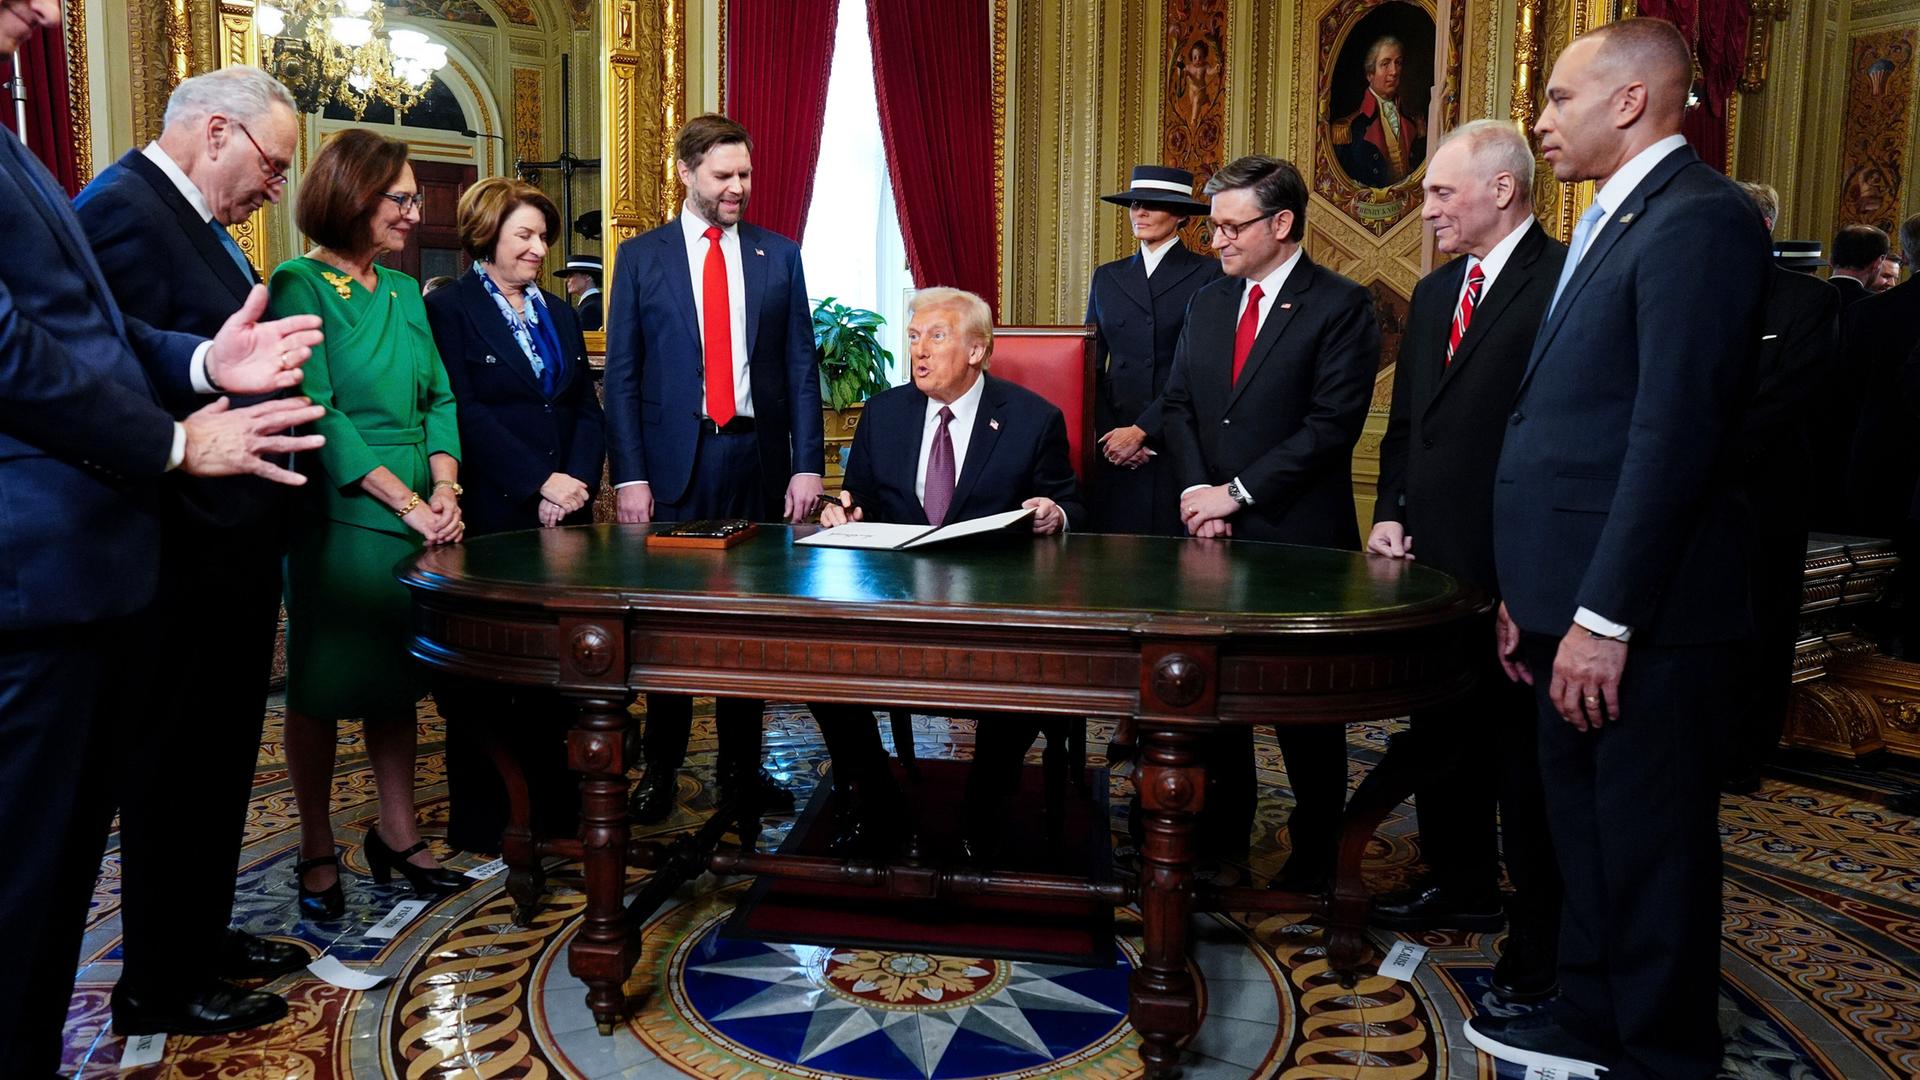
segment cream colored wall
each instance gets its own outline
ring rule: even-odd
[[[1842,121],[1846,103],[1846,66],[1854,33],[1920,24],[1920,0],[1792,0],[1786,21],[1773,23],[1770,70],[1762,90],[1739,95],[1737,177],[1771,183],[1781,191],[1782,207],[1775,234],[1785,237],[1830,240],[1840,191]],[[1908,170],[1920,164],[1920,108],[1910,115]],[[1900,219],[1920,211],[1920,183],[1908,177]]]
[[[95,172],[105,168],[134,144],[132,99],[133,94],[129,68],[128,9],[125,4],[111,0],[85,0],[90,120],[90,139]]]

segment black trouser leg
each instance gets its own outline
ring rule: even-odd
[[[646,714],[643,735],[643,750],[648,782],[669,781],[684,763],[691,732],[692,716],[692,699],[689,695],[647,693],[646,698]]]
[[[1218,729],[1205,737],[1202,750],[1207,766],[1207,782],[1204,802],[1196,830],[1197,851],[1203,858],[1226,859],[1243,859],[1247,852],[1257,806],[1258,788],[1253,749],[1254,733],[1252,726],[1237,725]]]
[[[975,756],[966,781],[965,808],[969,835],[995,843],[1005,827],[1006,805],[1018,789],[1026,752],[1041,733],[1042,718],[1009,712],[976,716]]]
[[[1346,754],[1344,730],[1340,725],[1282,726],[1276,728],[1276,736],[1296,803],[1288,824],[1291,852],[1288,863],[1295,873],[1331,874],[1335,861],[1346,792]]]
[[[758,699],[719,698],[716,702],[716,729],[718,748],[717,773],[722,776],[743,775],[756,771],[761,765],[762,732],[765,701]]]
[[[1571,1028],[1621,1049],[1609,1077],[1711,1077],[1719,1067],[1722,1050],[1718,1022],[1721,857],[1717,815],[1723,744],[1738,655],[1734,645],[1678,647],[1633,644],[1620,689],[1621,718],[1591,732],[1579,732],[1553,712],[1547,694],[1556,640],[1540,637],[1527,647],[1540,707],[1542,774],[1554,843],[1565,883],[1560,963],[1561,1006]]]
[[[1510,929],[1528,934],[1551,948],[1558,939],[1562,888],[1547,816],[1539,755],[1538,712],[1532,687],[1508,681],[1503,673],[1493,674],[1498,683],[1488,694],[1498,743],[1499,825],[1503,860],[1514,890],[1509,907]]]
[[[1781,738],[1789,702],[1805,568],[1806,530],[1757,530],[1753,538],[1749,597],[1755,625],[1754,637],[1741,651],[1740,688],[1745,697],[1745,705],[1734,712],[1728,748],[1727,778],[1742,783],[1755,780]]]
[[[124,981],[145,991],[205,969],[231,919],[236,872],[258,757],[280,593],[279,556],[271,538],[261,530],[216,530],[172,525],[167,536],[161,591],[150,622],[157,661],[153,709],[122,727],[117,774],[123,885]]]
[[[102,708],[111,707],[110,684],[121,677],[112,664],[124,652],[122,620],[113,624],[0,632],[0,835],[9,838],[8,872],[0,875],[0,922],[18,950],[10,962],[0,965],[0,1062],[20,1075],[51,1075],[60,1062],[62,1032],[70,1002],[89,903],[112,812],[109,780],[111,732],[97,730]]]
[[[835,787],[844,791],[846,784],[870,784],[890,768],[873,709],[861,706],[822,703],[809,706],[829,753]]]

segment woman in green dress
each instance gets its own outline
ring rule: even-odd
[[[307,363],[303,392],[327,411],[314,427],[328,442],[304,463],[311,498],[293,536],[286,569],[287,645],[286,757],[301,822],[301,859],[296,868],[303,915],[336,919],[345,909],[329,812],[338,719],[362,718],[379,798],[379,819],[366,830],[364,854],[377,882],[399,870],[418,893],[443,896],[466,880],[440,867],[420,837],[415,810],[416,704],[426,690],[425,672],[408,656],[409,596],[392,574],[396,563],[424,546],[456,542],[464,533],[457,480],[459,444],[453,398],[414,278],[376,264],[378,256],[403,249],[423,204],[403,144],[363,130],[347,130],[330,141],[313,162],[300,189],[296,222],[317,247],[275,270],[270,284],[275,315],[320,314],[327,339]]]

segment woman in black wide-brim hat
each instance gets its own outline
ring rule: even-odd
[[[1133,256],[1098,266],[1092,278],[1086,320],[1097,329],[1095,420],[1101,454],[1089,484],[1094,531],[1184,537],[1174,473],[1162,456],[1160,396],[1168,379],[1188,302],[1195,292],[1222,274],[1217,259],[1188,250],[1177,234],[1188,217],[1207,215],[1209,206],[1192,198],[1193,176],[1185,169],[1144,165],[1133,168],[1131,189],[1101,198],[1128,208],[1133,234],[1141,246]]]

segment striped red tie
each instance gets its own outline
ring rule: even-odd
[[[1452,322],[1446,364],[1449,365],[1468,328],[1484,282],[1483,266],[1477,260],[1468,272],[1465,289]]]

